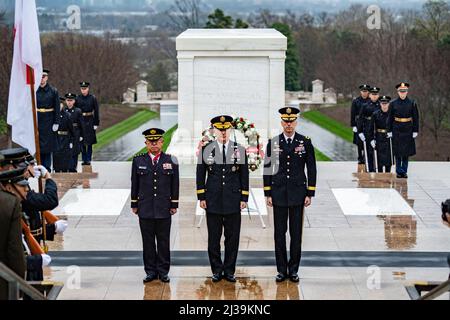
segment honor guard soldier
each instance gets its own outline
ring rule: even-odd
[[[55,217],[47,213],[46,218],[52,222],[45,223],[45,240],[42,219],[41,213],[55,209],[58,205],[57,186],[47,169],[41,165],[33,167],[33,173],[29,175],[30,169],[30,163],[35,161],[29,154],[27,149],[21,148],[15,149],[9,149],[0,151],[5,159],[2,164],[3,168],[7,168],[14,161],[14,168],[25,169],[24,176],[30,175],[36,178],[42,177],[45,181],[45,186],[44,193],[39,193],[34,191],[30,188],[28,183],[21,188],[17,188],[13,185],[12,187],[16,195],[21,199],[23,212],[27,215],[30,229],[30,231],[38,242],[46,240],[53,241],[55,234],[63,234],[67,227],[67,221],[63,220],[59,220]]]
[[[51,171],[52,163],[52,153],[56,151],[57,147],[57,137],[56,133],[59,129],[60,111],[60,104],[58,90],[48,83],[48,79],[50,71],[44,68],[40,85],[36,93],[38,128],[39,134],[40,156],[41,154],[42,165],[46,167],[48,171]]]
[[[296,108],[283,108],[279,110],[282,121],[283,133],[269,141],[266,150],[266,156],[264,166],[264,189],[267,205],[273,207],[274,223],[275,254],[278,274],[276,278],[276,282],[282,282],[289,278],[293,282],[299,282],[298,273],[301,257],[302,232],[304,216],[304,208],[311,204],[311,198],[315,196],[316,184],[316,167],[315,152],[310,138],[296,132],[297,121],[300,110]],[[290,258],[288,262],[286,247],[286,233],[289,227],[290,240]]]
[[[358,135],[358,129],[357,129],[360,111],[362,107],[368,104],[370,100],[369,95],[370,85],[366,84],[359,85],[360,92],[360,96],[356,98],[352,101],[351,110],[351,126],[353,130],[354,134],[353,140],[353,144],[357,145],[358,155],[358,164],[364,164],[364,149],[363,144],[361,140]]]
[[[132,164],[131,183],[131,207],[134,214],[138,215],[143,244],[143,257],[146,275],[143,281],[147,283],[159,278],[163,282],[169,282],[170,256],[170,234],[172,215],[176,215],[179,204],[179,166],[176,158],[162,151],[164,143],[163,135],[165,131],[157,128],[153,128],[142,132],[146,140],[145,142],[148,152],[135,156]]]
[[[23,252],[22,243],[21,219],[22,215],[20,201],[13,195],[5,191],[1,182],[0,185],[0,258],[0,262],[4,264],[13,271],[21,278],[25,278],[25,274],[26,266]],[[0,301],[8,299],[8,287],[7,282],[0,278]],[[7,172],[0,169],[0,176]],[[4,157],[0,155],[0,162],[4,161]]]
[[[393,151],[396,161],[397,178],[408,178],[407,174],[409,157],[414,156],[416,153],[415,139],[417,138],[419,131],[419,113],[417,103],[408,97],[408,94],[410,83],[403,82],[396,85],[397,92],[399,97],[391,102],[390,107],[388,131],[389,138],[392,138]]]
[[[22,259],[26,256],[26,281],[43,281],[43,267],[47,266],[51,262],[51,258],[43,250],[30,231],[30,228],[25,214],[21,210],[21,233],[24,235],[20,237],[22,245],[21,251]],[[7,171],[0,172],[0,184],[4,190],[16,197],[19,201],[22,200],[24,194],[29,187],[28,182],[25,178],[24,174],[27,168],[20,168]]]
[[[374,112],[380,109],[379,96],[380,88],[376,87],[372,87],[369,91],[370,95],[370,101],[365,105],[361,108],[358,121],[358,133],[360,139],[365,147],[367,153],[365,156],[366,167],[368,170],[368,172],[375,172],[374,161],[374,154],[373,149],[368,147],[367,144],[371,136],[372,136],[370,127],[370,123]]]
[[[247,207],[249,192],[249,173],[248,162],[245,148],[236,142],[229,139],[233,125],[233,117],[225,115],[212,118],[211,123],[217,140],[211,142],[202,148],[199,154],[196,173],[197,195],[202,209],[206,210],[206,214],[208,234],[208,252],[212,273],[212,282],[218,282],[223,278],[230,282],[236,282],[235,273],[239,245],[241,224],[241,211]],[[225,256],[222,262],[220,243],[223,232],[225,237]]]
[[[383,172],[387,173],[391,172],[392,161],[391,152],[391,142],[387,135],[388,131],[387,129],[388,125],[389,111],[389,102],[391,101],[391,97],[387,96],[381,96],[379,100],[380,102],[381,108],[373,113],[372,118],[370,124],[370,129],[371,135],[369,139],[371,146],[376,154],[378,172],[383,173]]]
[[[79,155],[81,153],[82,149],[83,134],[82,129],[82,110],[76,107],[75,106],[76,95],[72,93],[68,93],[65,95],[66,101],[67,111],[70,115],[70,119],[72,124],[73,130],[73,147],[71,150],[71,157],[69,171],[74,173],[77,172],[77,168]]]
[[[76,107],[82,111],[82,130],[83,134],[82,157],[83,165],[90,165],[92,158],[92,146],[97,143],[96,132],[99,125],[100,121],[99,107],[97,99],[94,95],[90,94],[90,82],[81,82],[80,85],[81,93],[76,99]]]
[[[72,122],[70,118],[70,114],[64,106],[65,98],[61,98],[61,108],[59,126],[59,130],[57,131],[58,147],[54,154],[53,159],[53,166],[55,172],[69,172],[71,167],[72,155],[72,151],[74,143],[75,134],[74,133]]]

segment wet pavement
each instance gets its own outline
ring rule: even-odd
[[[195,215],[196,204],[195,180],[189,172],[181,180],[180,205],[179,213],[173,217],[170,244],[174,254],[174,265],[171,271],[172,282],[164,285],[157,281],[146,286],[142,285],[143,269],[139,261],[142,243],[137,217],[130,212],[130,199],[124,202],[111,200],[108,196],[118,191],[130,192],[130,162],[93,162],[92,169],[80,174],[58,174],[54,176],[58,184],[62,205],[71,203],[63,200],[70,190],[79,189],[95,194],[95,199],[79,204],[91,210],[83,210],[83,215],[71,214],[67,216],[69,227],[64,236],[59,236],[50,246],[51,251],[59,251],[54,256],[54,265],[46,269],[46,278],[65,282],[71,279],[70,265],[79,266],[81,274],[81,287],[75,290],[66,286],[61,293],[60,299],[290,299],[409,299],[404,286],[412,281],[442,281],[449,277],[444,254],[450,249],[450,229],[442,224],[440,216],[440,203],[450,196],[450,167],[448,163],[411,162],[409,180],[397,179],[394,175],[358,173],[363,169],[350,162],[323,162],[318,164],[318,177],[317,192],[312,205],[305,212],[303,239],[304,260],[300,269],[300,285],[276,284],[273,278],[277,271],[273,263],[273,214],[271,208],[263,218],[268,228],[263,229],[258,218],[243,215],[240,241],[241,261],[237,268],[238,283],[234,286],[227,283],[212,284],[206,254],[208,236],[205,221],[198,227],[199,217]],[[333,189],[354,190],[365,202],[356,216],[342,208]],[[381,287],[377,289],[368,288],[368,266],[377,265],[381,273]],[[399,192],[399,197],[380,199],[369,189]],[[262,178],[252,173],[251,188],[262,188]],[[112,212],[108,215],[95,211],[106,200]],[[375,207],[394,208],[383,214],[373,214]],[[396,212],[404,207],[405,202],[412,211]]]
[[[314,146],[324,154],[334,161],[354,161],[357,159],[357,155],[356,146],[349,142],[339,137],[317,125],[312,122],[300,117],[298,121],[298,131],[302,134],[311,137]]]
[[[93,161],[126,161],[145,146],[142,132],[149,128],[156,127],[166,130],[170,129],[178,123],[178,106],[176,105],[163,103],[161,106],[161,112],[159,117],[153,119],[134,130],[101,149],[94,152]]]

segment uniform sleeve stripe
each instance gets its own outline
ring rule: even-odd
[[[242,194],[243,195],[249,195],[249,191],[244,191],[243,189]]]
[[[307,189],[311,191],[315,191],[316,189],[316,187],[309,186]]]
[[[134,203],[139,201],[137,200],[131,200],[131,202],[133,202]]]
[[[205,189],[199,189],[201,190],[197,190],[197,194],[201,194],[205,193]]]
[[[270,191],[271,189],[270,185],[269,187],[264,187],[264,191]]]
[[[179,203],[178,202],[180,201],[178,200],[171,200],[171,202]]]

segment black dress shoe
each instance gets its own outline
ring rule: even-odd
[[[397,174],[397,178],[399,179],[403,178],[403,175],[399,174]]]
[[[276,277],[276,282],[281,282],[285,281],[287,277],[285,277],[287,276],[281,273],[278,273]]]
[[[409,176],[405,173],[404,175],[403,173],[403,178],[407,179],[408,177]]]
[[[295,283],[299,282],[299,277],[297,273],[292,273],[289,277],[290,281],[295,282]]]
[[[157,275],[153,274],[151,274],[147,275],[143,280],[143,283],[148,283],[153,281],[157,279],[158,278]]]
[[[224,277],[226,281],[233,283],[237,282],[236,281],[236,279],[234,275],[228,274],[226,275],[224,276],[226,277]]]
[[[216,274],[213,274],[211,280],[212,278],[212,282],[217,282],[221,281],[222,277],[222,275],[218,273],[214,273]]]
[[[168,275],[162,275],[164,276],[160,276],[160,281],[164,283],[169,283],[170,281],[170,279]]]

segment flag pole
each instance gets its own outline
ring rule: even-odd
[[[38,165],[41,165],[41,157],[39,139],[39,135],[37,117],[36,99],[35,92],[35,83],[34,72],[32,68],[27,65],[27,76],[30,88],[31,100],[32,105],[33,125],[36,152],[35,157]],[[42,225],[43,241],[43,248],[45,253],[48,253],[48,248],[46,242],[47,237],[46,228],[46,221],[43,212],[40,212]],[[38,181],[38,185],[39,193],[43,193],[43,186],[42,177],[39,177]]]

